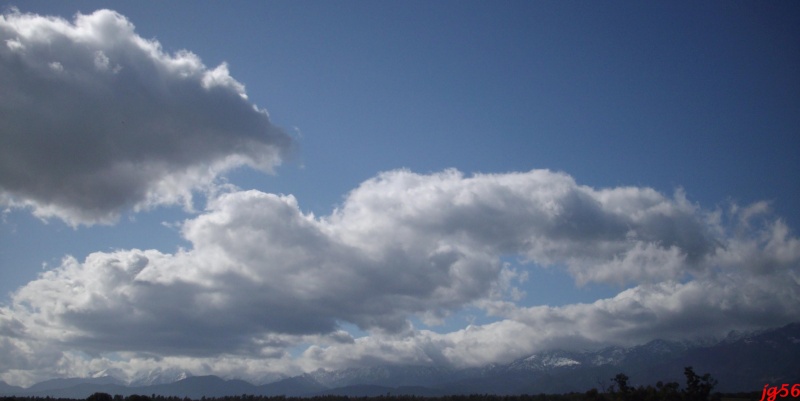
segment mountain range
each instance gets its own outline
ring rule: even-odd
[[[612,347],[590,351],[571,351],[557,350],[533,354],[506,364],[493,364],[475,368],[460,369],[431,366],[380,366],[332,371],[320,370],[259,385],[236,379],[227,380],[216,376],[193,376],[187,371],[165,369],[138,375],[128,382],[101,373],[90,378],[53,379],[25,388],[12,386],[0,381],[0,395],[32,396],[83,399],[96,392],[127,396],[133,394],[174,396],[194,398],[248,394],[270,396],[312,396],[329,394],[347,396],[376,396],[385,394],[431,396],[454,394],[525,394],[583,392],[594,387],[602,391],[611,384],[611,378],[620,372],[629,375],[632,386],[674,381],[684,386],[683,368],[691,365],[697,374],[709,373],[719,382],[715,390],[724,392],[759,391],[766,384],[800,383],[800,323],[794,323],[777,329],[747,334],[733,333],[723,340],[712,344],[655,340],[645,344],[628,348]]]

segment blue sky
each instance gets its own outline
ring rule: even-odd
[[[4,1],[3,54],[2,106],[4,159],[0,176],[0,201],[5,209],[0,230],[0,302],[9,343],[0,354],[21,356],[0,366],[0,379],[23,384],[46,377],[87,375],[105,368],[127,378],[160,362],[192,371],[262,380],[269,375],[358,365],[375,359],[378,348],[396,350],[377,359],[390,363],[445,363],[462,366],[505,360],[550,347],[584,347],[645,341],[659,335],[682,338],[783,324],[798,319],[800,248],[795,232],[800,220],[795,204],[800,190],[797,136],[800,128],[800,11],[795,3],[715,2],[273,2],[203,3]],[[117,332],[97,322],[127,313],[148,318],[122,319],[118,327],[165,336],[125,343],[111,340]],[[202,327],[211,334],[195,346],[178,347],[163,319],[185,319],[185,337]],[[163,310],[143,300],[143,281],[172,292]],[[23,16],[60,16],[62,25],[82,34],[61,34]],[[139,267],[129,281],[107,277],[114,262]],[[233,296],[235,292],[287,289],[285,298]],[[83,299],[55,289],[83,280]],[[140,42],[160,44],[160,56],[140,51]],[[95,17],[95,25],[76,26],[75,13]],[[207,322],[239,313],[226,329]],[[428,276],[437,262],[446,266],[446,276]],[[522,334],[533,339],[521,344],[501,340]],[[261,356],[234,363],[243,352]],[[186,67],[169,67],[178,58]],[[284,312],[255,312],[260,307]]]

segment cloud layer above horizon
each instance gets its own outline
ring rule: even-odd
[[[800,240],[766,202],[703,208],[680,190],[669,196],[643,185],[600,188],[579,184],[569,173],[546,170],[469,175],[454,169],[422,174],[402,169],[381,172],[352,189],[332,212],[319,217],[302,209],[302,199],[226,185],[224,173],[242,165],[268,173],[284,161],[294,147],[293,139],[272,124],[266,111],[249,102],[244,86],[230,75],[226,64],[209,69],[189,50],[168,55],[157,41],[140,38],[131,22],[117,12],[102,10],[68,20],[10,11],[0,17],[0,206],[26,209],[42,219],[57,218],[78,229],[95,224],[113,224],[123,213],[176,204],[194,209],[193,195],[204,194],[205,206],[178,225],[187,246],[171,252],[151,249],[98,250],[81,259],[70,256],[15,291],[0,309],[0,380],[25,385],[45,378],[86,376],[103,371],[129,379],[143,371],[176,369],[259,381],[303,372],[382,364],[407,364],[464,367],[509,361],[545,349],[570,349],[639,344],[656,338],[683,339],[723,336],[729,331],[772,327],[800,320]],[[542,268],[568,275],[576,287],[598,285],[618,287],[618,294],[592,302],[552,305],[528,285]],[[480,324],[441,324],[466,310],[480,314]]]
[[[20,13],[13,10],[0,17],[0,135],[0,205],[30,208],[40,218],[58,217],[72,226],[114,222],[123,211],[147,209],[157,205],[181,204],[191,209],[193,191],[213,191],[219,175],[233,168],[244,165],[267,172],[280,163],[292,146],[291,138],[271,124],[267,112],[249,103],[243,85],[230,76],[226,63],[210,70],[190,51],[166,54],[157,41],[144,39],[136,34],[133,24],[120,14],[107,10],[100,10],[88,15],[77,14],[73,23],[59,18]]]
[[[192,247],[172,253],[137,249],[92,253],[83,262],[71,257],[14,293],[10,305],[0,309],[0,378],[20,384],[47,373],[77,376],[106,369],[128,377],[143,369],[171,367],[258,380],[270,374],[290,374],[322,368],[334,369],[373,363],[469,366],[506,361],[543,349],[636,344],[656,338],[681,339],[779,325],[800,319],[800,242],[765,203],[707,211],[688,201],[680,190],[672,198],[645,187],[593,188],[579,184],[567,174],[540,169],[522,173],[464,175],[454,169],[427,175],[399,170],[382,173],[356,187],[330,215],[318,217],[303,212],[295,197],[252,190],[224,193],[211,200],[205,212],[184,222],[181,232]],[[565,269],[578,284],[611,283],[627,286],[617,296],[592,302],[552,307],[537,301],[536,294],[525,294],[522,285],[531,269]],[[467,307],[477,308],[496,321],[439,334],[410,324],[413,318],[432,324]],[[368,334],[356,339],[344,329],[350,323]],[[511,255],[519,264],[502,263]]]

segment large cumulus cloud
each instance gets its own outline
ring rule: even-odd
[[[112,221],[126,208],[139,209],[161,204],[191,203],[192,191],[207,189],[219,174],[234,167],[245,165],[268,172],[279,163],[291,146],[290,138],[270,123],[267,113],[248,102],[243,85],[230,76],[225,63],[211,70],[197,56],[187,51],[166,54],[158,42],[141,38],[124,16],[109,10],[100,10],[88,15],[78,14],[72,22],[58,18],[12,12],[0,16],[0,183],[0,204],[29,207],[40,217],[58,217],[73,225]]]
[[[800,319],[800,242],[780,219],[770,217],[767,204],[707,211],[688,201],[680,191],[669,197],[648,188],[630,187],[599,189],[577,184],[569,175],[540,169],[524,173],[464,175],[454,170],[425,175],[399,170],[383,173],[354,189],[330,215],[319,217],[303,212],[295,197],[252,191],[229,192],[211,201],[206,212],[183,223],[183,234],[192,246],[171,254],[150,250],[124,250],[94,253],[82,261],[72,258],[18,290],[0,316],[0,331],[12,333],[0,352],[17,356],[42,350],[37,359],[26,361],[31,370],[48,368],[56,343],[66,366],[117,367],[132,372],[157,356],[182,367],[214,366],[226,372],[256,377],[265,370],[290,372],[381,362],[468,366],[506,360],[545,348],[631,344],[659,337],[723,336],[728,330],[773,326]],[[594,282],[623,284],[627,288],[612,298],[558,307],[518,301],[515,278],[525,274],[501,263],[509,255],[516,255],[523,264],[516,269],[557,268],[572,274],[577,285]],[[414,316],[433,321],[468,305],[479,308],[498,321],[443,334],[412,327],[408,320]],[[356,340],[341,329],[352,323],[370,333]],[[96,356],[77,364],[71,351]],[[300,356],[291,356],[296,347],[306,347]],[[125,358],[108,358],[107,353],[125,354]]]

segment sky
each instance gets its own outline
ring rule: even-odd
[[[45,379],[110,373],[126,381],[159,368],[262,382],[305,372],[387,364],[463,367],[506,362],[544,350],[631,346],[655,339],[688,340],[719,338],[734,330],[757,330],[800,320],[800,240],[797,235],[800,158],[800,3],[788,1],[633,2],[463,1],[62,2],[34,1],[1,3],[0,40],[0,381],[25,386]]]

